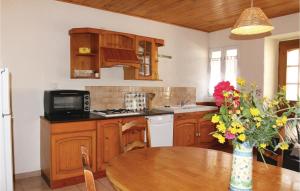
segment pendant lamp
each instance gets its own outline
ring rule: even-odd
[[[235,34],[236,35],[255,35],[264,33],[272,31],[274,28],[270,22],[268,18],[264,13],[262,9],[257,7],[253,7],[253,0],[251,2],[251,7],[244,10],[237,21],[236,22],[231,31],[231,33]]]

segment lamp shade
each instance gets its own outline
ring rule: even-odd
[[[271,25],[271,24],[268,18],[264,13],[261,8],[255,7],[251,7],[244,10],[237,21],[236,22],[231,31],[231,33],[238,35],[254,35],[269,32],[275,28]]]

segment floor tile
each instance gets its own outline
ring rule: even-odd
[[[51,190],[50,188],[43,179],[42,177],[29,177],[31,178],[27,178],[18,180],[15,181],[15,191],[86,191],[86,188],[85,183],[82,183],[75,185],[65,187]],[[111,184],[107,178],[103,178],[95,180],[96,189],[98,190],[105,191],[114,191],[114,190]]]
[[[115,191],[110,181],[105,177],[104,178],[98,179],[96,180],[98,181],[104,185],[105,185],[108,190],[111,191]]]
[[[44,180],[40,177],[32,177],[28,178],[22,179],[19,181],[24,191],[30,191],[28,190],[33,191],[46,191],[50,189]]]
[[[62,188],[55,189],[52,191],[80,191],[80,189],[76,186],[78,185],[73,185],[71,186],[64,187]]]

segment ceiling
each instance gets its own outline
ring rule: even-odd
[[[100,9],[149,19],[172,24],[203,31],[210,32],[226,28],[233,26],[235,22],[243,10],[250,7],[250,0],[58,0],[60,1],[72,3]],[[261,7],[268,17],[271,18],[299,12],[299,0],[254,0],[254,6]]]

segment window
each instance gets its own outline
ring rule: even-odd
[[[279,47],[279,58],[278,79],[278,85],[281,86],[286,86],[286,98],[287,100],[296,101],[300,96],[300,71],[299,58],[300,60],[299,53],[299,41],[298,39],[296,40],[286,41],[280,42]]]
[[[210,53],[210,72],[209,91],[209,95],[212,95],[214,91],[214,88],[217,84],[218,83],[223,80],[228,81],[234,86],[236,87],[237,70],[238,58],[238,52],[237,48],[228,48],[224,49],[220,49],[212,50]]]

